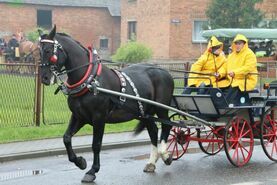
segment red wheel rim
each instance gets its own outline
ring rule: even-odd
[[[198,132],[198,138],[200,138],[204,140],[221,140],[223,141],[216,142],[203,142],[199,141],[199,143],[198,141],[200,149],[205,153],[209,155],[214,155],[221,151],[221,150],[223,147],[223,142],[224,127],[212,128],[214,127],[208,127],[208,129],[204,131]],[[222,130],[223,134],[221,132]]]
[[[229,160],[234,166],[238,166],[239,167],[244,165],[248,163],[252,155],[253,150],[254,142],[253,134],[251,126],[246,120],[242,118],[236,117],[227,125],[224,140],[224,145],[226,154]]]
[[[189,144],[189,140],[188,138],[190,135],[190,130],[188,129],[177,127],[173,127],[170,132],[170,134],[168,140],[168,146],[167,150],[172,154],[172,159],[175,160],[176,160],[183,156],[187,149]]]
[[[273,107],[266,111],[263,121],[262,128],[262,135],[261,140],[262,146],[266,155],[272,160],[275,161],[277,161],[277,143],[276,139],[277,133],[277,107]]]

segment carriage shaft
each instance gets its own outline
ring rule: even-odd
[[[114,95],[118,96],[122,96],[127,98],[132,99],[146,103],[159,107],[175,112],[181,115],[199,122],[207,126],[213,126],[212,124],[204,120],[190,114],[182,111],[180,110],[167,105],[160,103],[147,99],[139,97],[138,97],[131,95],[122,93],[115,91],[109,90],[104,88],[96,87],[98,91],[105,93]],[[89,86],[88,88],[90,88]]]

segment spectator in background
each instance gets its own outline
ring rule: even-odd
[[[16,36],[17,35],[13,34],[11,39],[9,40],[8,45],[9,52],[11,53],[11,56],[10,56],[13,61],[15,60],[16,56],[16,49],[18,49],[19,45],[17,38],[16,40]]]

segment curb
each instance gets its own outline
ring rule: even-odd
[[[43,150],[26,152],[17,153],[13,153],[5,155],[0,156],[0,161],[1,163],[4,162],[16,160],[26,159],[35,158],[52,156],[59,155],[63,155],[67,154],[66,151],[65,147],[61,148],[56,148]],[[146,139],[148,140],[140,140],[124,142],[110,143],[103,144],[101,150],[105,150],[122,148],[134,146],[140,146],[150,144],[150,140]],[[73,146],[74,150],[77,153],[90,152],[92,151],[92,149],[91,145],[83,145],[79,146]]]

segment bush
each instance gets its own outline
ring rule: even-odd
[[[38,41],[39,36],[38,29],[42,30],[44,32],[42,33],[47,33],[47,31],[43,28],[42,28],[39,27],[35,28],[31,30],[26,33],[26,36],[28,40],[34,42]]]
[[[150,59],[152,56],[152,50],[144,45],[140,43],[134,42],[133,41],[121,46],[116,52],[116,54],[112,56],[112,60],[127,63],[136,63],[141,62],[144,60]]]

